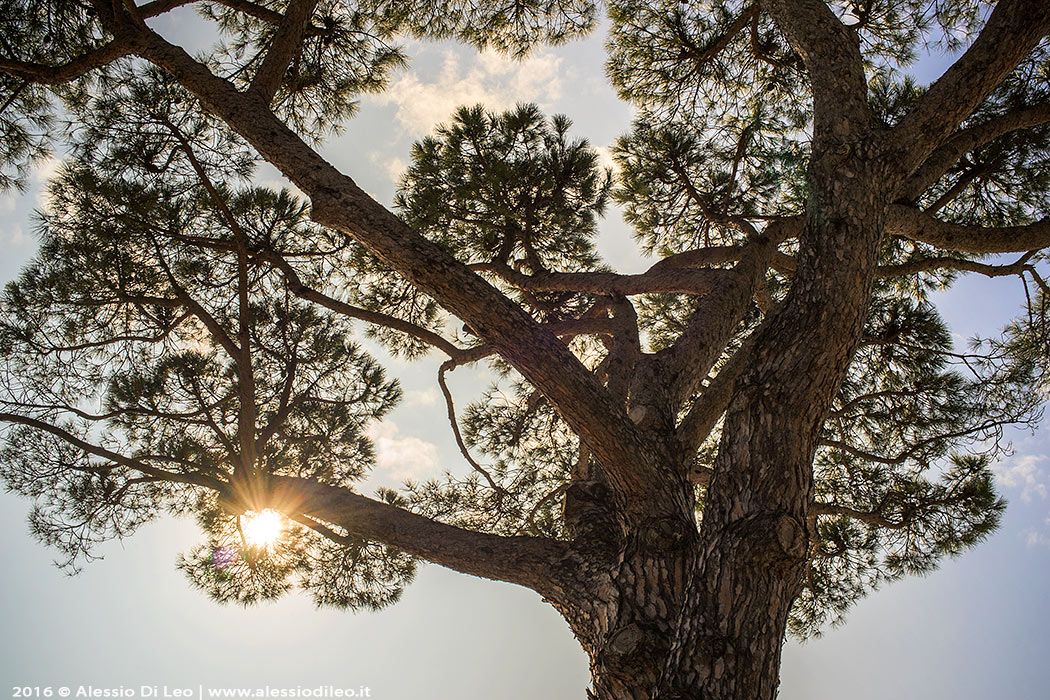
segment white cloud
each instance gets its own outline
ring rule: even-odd
[[[404,407],[414,407],[433,406],[437,404],[438,400],[438,392],[433,386],[426,389],[420,390],[409,390],[404,393]]]
[[[407,169],[408,165],[404,160],[398,157],[389,157],[385,154],[377,151],[373,151],[369,155],[370,162],[385,174],[390,182],[396,184],[399,180],[403,172]]]
[[[1023,532],[1027,546],[1032,548],[1037,547],[1045,547],[1050,550],[1050,515],[1044,521],[1042,530],[1035,528],[1029,528]]]
[[[1037,464],[1050,461],[1048,455],[1024,455],[994,466],[993,471],[1000,485],[1006,488],[1020,489],[1022,500],[1029,502],[1036,496],[1042,499],[1046,499],[1048,495],[1048,486],[1047,475]]]
[[[64,160],[50,156],[37,163],[34,171],[32,177],[33,182],[37,185],[36,200],[37,208],[44,212],[50,211],[50,196],[48,190],[48,183],[57,173]]]
[[[519,102],[534,102],[545,105],[559,99],[562,93],[561,66],[563,59],[548,51],[540,52],[518,62],[492,51],[481,52],[474,61],[464,62],[454,50],[447,50],[444,54],[440,71],[434,80],[425,81],[415,74],[402,74],[383,94],[370,98],[380,105],[395,105],[397,119],[413,138],[429,132],[439,123],[446,122],[457,106],[481,103],[491,110],[509,109]]]
[[[372,424],[367,433],[375,444],[377,468],[391,478],[399,480],[425,478],[436,474],[440,465],[437,446],[432,443],[414,437],[400,435],[398,426],[391,420]]]
[[[19,223],[13,223],[7,226],[0,227],[0,247],[9,250],[24,252],[32,250],[35,247],[36,243],[33,237],[25,233]]]
[[[1040,532],[1033,529],[1028,529],[1025,533],[1026,544],[1030,547],[1045,547],[1050,548],[1050,535],[1044,532]]]

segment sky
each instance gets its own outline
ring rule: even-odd
[[[0,696],[13,686],[133,688],[144,685],[174,688],[369,687],[373,698],[448,700],[582,698],[588,681],[587,660],[559,615],[531,591],[425,566],[398,604],[375,614],[317,610],[304,595],[250,608],[218,605],[191,587],[175,567],[176,556],[204,539],[194,523],[167,518],[148,525],[128,540],[106,544],[102,558],[70,578],[50,564],[55,555],[31,539],[25,521],[31,503],[0,493],[0,683]],[[844,624],[805,644],[789,641],[785,646],[780,697],[789,700],[920,698],[927,700],[1043,699],[1050,687],[1050,609],[1045,596],[1050,575],[1050,433],[1013,433],[1014,454],[995,465],[999,486],[1011,503],[1001,529],[984,543],[925,578],[897,582],[859,602]],[[574,120],[574,132],[603,151],[630,124],[631,108],[618,100],[604,78],[602,36],[562,47],[538,51],[521,63],[449,44],[408,44],[413,61],[383,95],[367,97],[343,135],[324,146],[325,156],[383,203],[389,203],[412,144],[462,104],[482,103],[494,110],[529,101]],[[396,485],[401,479],[466,468],[448,429],[435,381],[437,357],[413,363],[390,359],[386,364],[407,391],[403,404],[371,432],[378,449],[378,468],[370,483]],[[957,338],[992,334],[1018,311],[1021,298],[1017,280],[966,278],[938,301]],[[27,196],[0,195],[0,280],[10,280],[35,249],[29,212],[39,202],[39,185],[55,165],[43,166]],[[613,210],[602,223],[599,250],[621,272],[644,269],[628,228]],[[461,407],[492,381],[481,371],[461,367],[449,379]],[[179,13],[165,20],[164,31],[172,39],[193,41],[202,36],[193,15]],[[945,57],[932,57],[923,64],[927,75],[943,66]],[[276,173],[263,170],[258,177],[268,184],[283,185]]]

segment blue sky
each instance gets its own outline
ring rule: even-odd
[[[483,699],[582,698],[588,676],[585,658],[561,618],[532,592],[426,566],[398,605],[378,613],[353,614],[317,609],[297,594],[256,608],[221,607],[192,589],[174,567],[175,557],[202,539],[194,523],[168,519],[147,526],[131,539],[105,546],[103,558],[72,579],[51,566],[52,553],[30,539],[24,520],[30,504],[6,493],[0,497],[0,523],[6,535],[0,542],[0,626],[0,693],[10,686],[148,685],[237,687],[314,685],[371,686],[375,698]],[[1013,435],[1015,454],[996,466],[1001,488],[1011,503],[1002,528],[983,545],[925,578],[896,583],[860,602],[845,624],[802,646],[790,641],[785,649],[781,697],[790,700],[913,698],[930,699],[1045,698],[1050,682],[1050,609],[1044,596],[1050,577],[1050,441],[1046,433]],[[603,77],[602,37],[542,51],[519,63],[447,44],[409,45],[414,61],[384,95],[363,99],[360,113],[324,151],[331,161],[383,202],[389,202],[411,144],[461,104],[482,103],[495,110],[526,100],[573,118],[576,134],[603,148],[627,128],[632,110],[617,99]],[[450,436],[434,380],[437,359],[387,363],[406,388],[406,401],[373,433],[379,452],[376,484],[466,467]],[[1018,310],[1021,298],[1017,280],[966,279],[940,300],[942,310],[958,337],[993,333]],[[34,250],[28,214],[38,194],[0,196],[0,279],[9,280]],[[601,251],[622,271],[643,268],[627,228],[613,210],[602,224]],[[492,381],[480,370],[458,369],[450,381],[462,406]],[[169,20],[166,31],[173,38],[196,37],[194,17],[182,13]],[[277,174],[263,170],[259,179],[278,185]],[[943,64],[943,56],[925,62],[927,73]]]

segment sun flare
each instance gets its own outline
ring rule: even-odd
[[[281,535],[284,529],[284,519],[282,515],[270,508],[257,513],[249,511],[242,516],[241,527],[245,539],[248,544],[254,546],[266,546],[274,543]]]

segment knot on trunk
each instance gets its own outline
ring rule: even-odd
[[[692,523],[681,519],[669,517],[649,520],[639,530],[637,539],[640,546],[651,551],[672,551],[685,546],[694,546],[698,536],[696,526]]]
[[[667,631],[641,622],[632,622],[611,632],[606,643],[599,656],[598,664],[614,675],[637,672],[651,673],[653,669],[659,668],[666,658],[671,644],[670,636]]]
[[[803,557],[806,553],[808,545],[805,526],[796,518],[786,513],[778,517],[776,529],[778,542],[784,554],[791,559],[797,559]]]
[[[575,538],[582,537],[604,542],[616,539],[620,531],[620,526],[615,514],[610,487],[602,481],[593,480],[589,481],[575,481],[566,488],[564,499],[564,516],[566,525],[571,535]]]
[[[737,549],[741,556],[746,556],[755,566],[792,567],[804,560],[808,549],[808,536],[806,528],[798,518],[788,513],[767,513],[750,516],[739,520],[727,530],[731,537],[739,538]]]

